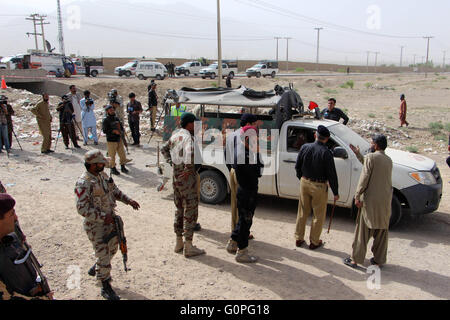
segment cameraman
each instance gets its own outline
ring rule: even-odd
[[[69,97],[66,94],[61,97],[62,101],[58,105],[57,109],[56,109],[59,113],[60,126],[60,130],[63,136],[64,143],[67,149],[69,149],[69,135],[75,148],[81,148],[77,142],[74,123],[75,119],[74,109]]]
[[[123,100],[121,96],[118,93],[116,89],[112,89],[108,95],[110,105],[112,105],[115,110],[116,115],[123,124],[124,122],[124,109]]]
[[[0,99],[1,100],[6,104],[7,113],[6,118],[7,118],[8,134],[9,143],[10,149],[12,146],[12,137],[13,129],[12,116],[14,116],[14,111],[12,107],[8,102],[8,97],[7,97],[3,95]],[[3,144],[5,144],[4,142],[3,140]]]
[[[6,97],[1,95],[0,100],[0,154],[4,144],[5,148],[5,149],[9,155],[10,152],[10,147],[8,133],[8,120],[7,122],[8,111]]]
[[[140,134],[139,127],[140,115],[143,111],[142,106],[140,102],[136,100],[134,92],[129,94],[130,101],[127,105],[128,119],[129,125],[133,139],[134,141],[132,145],[139,145],[140,143]]]
[[[84,93],[84,98],[80,100],[80,103],[82,111],[82,124],[84,135],[84,146],[86,146],[88,141],[88,137],[89,129],[91,130],[95,145],[98,145],[97,129],[96,124],[96,119],[94,111],[95,107],[93,99],[90,98],[90,91],[86,90]]]

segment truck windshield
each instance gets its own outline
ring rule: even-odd
[[[185,62],[187,63],[183,63],[182,66],[186,67],[190,67],[191,66],[191,62]]]
[[[261,64],[257,64],[252,67],[253,68],[260,69],[264,66]]]
[[[134,62],[130,62],[126,64],[122,67],[124,68],[128,68],[133,66]]]
[[[348,127],[342,124],[336,124],[329,127],[328,128],[334,135],[338,137],[347,144],[348,147],[351,144],[355,146],[359,146],[361,153],[361,154],[365,155],[369,151],[370,147],[370,143],[363,138],[351,129]]]

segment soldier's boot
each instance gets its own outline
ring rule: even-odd
[[[232,254],[236,254],[238,247],[238,246],[237,242],[231,239],[230,239],[227,244],[226,249],[228,253]]]
[[[244,263],[253,263],[257,262],[258,258],[259,257],[249,255],[248,250],[248,248],[244,248],[246,249],[238,249],[235,259],[237,262]]]
[[[102,285],[101,294],[105,299],[110,300],[120,300],[120,297],[115,293],[110,284],[109,278],[108,280],[102,281]]]
[[[177,236],[176,239],[176,245],[174,251],[176,253],[182,253],[184,248],[184,244],[183,239],[181,236]]]
[[[96,274],[96,264],[94,264],[88,271],[88,275],[93,276],[97,275]]]
[[[126,173],[127,173],[129,172],[130,171],[126,169],[125,165],[121,165],[121,172]]]
[[[121,175],[120,174],[116,168],[114,167],[112,168],[111,169],[111,174],[117,175]]]
[[[196,247],[192,244],[192,241],[185,241],[184,246],[184,256],[187,258],[195,256],[202,255],[206,253],[205,251]]]

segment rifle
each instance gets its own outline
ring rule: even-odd
[[[108,235],[103,238],[103,243],[108,244],[110,240],[116,236],[118,237],[119,246],[123,257],[124,271],[125,269],[125,272],[132,269],[127,268],[126,264],[128,259],[127,256],[127,246],[126,239],[124,231],[124,226],[122,218],[119,216],[114,214],[113,216],[115,229],[112,233]]]
[[[15,224],[15,232],[20,242],[24,248],[28,252],[22,260],[25,262],[29,257],[33,267],[38,274],[37,282],[37,286],[30,290],[30,295],[33,296],[38,296],[36,295],[42,296],[46,295],[52,291],[49,286],[46,278],[43,274],[41,270],[42,266],[38,261],[34,255],[30,247],[25,240],[25,236],[20,227],[17,221]]]
[[[128,144],[127,140],[125,136],[125,132],[124,131],[126,130],[122,130],[120,124],[120,120],[118,123],[118,128],[117,128],[121,135],[122,140],[127,152],[128,155],[129,153],[128,148]]]

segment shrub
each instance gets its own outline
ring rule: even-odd
[[[428,125],[430,129],[435,130],[441,130],[445,127],[443,125],[440,121],[438,122],[432,122],[428,124],[430,125]]]
[[[375,118],[376,117],[375,114],[371,113],[369,113],[368,116],[370,118]]]
[[[323,85],[319,83],[315,85],[319,88],[323,88]]]
[[[365,87],[368,89],[373,86],[373,83],[369,82],[367,82],[366,84],[365,82]]]
[[[391,120],[392,119],[393,119],[392,115],[388,115],[387,118]]]
[[[405,148],[407,149],[406,150],[412,153],[418,153],[418,150],[416,146],[409,146]]]
[[[352,89],[354,88],[354,81],[352,80],[350,80],[345,83]]]
[[[213,82],[212,81],[211,86],[217,88],[218,84],[217,86],[217,82]]]
[[[446,123],[445,126],[445,130],[448,132],[450,132],[450,123]]]
[[[303,68],[299,67],[298,69],[297,67],[295,71],[298,72],[303,72],[306,70]]]
[[[348,87],[348,86],[345,82],[345,84],[340,85],[340,88],[347,89]]]
[[[346,69],[342,68],[340,68],[336,71],[338,72],[345,73],[347,72]]]
[[[447,137],[446,136],[442,134],[437,134],[439,135],[435,135],[434,138],[434,139],[438,141],[443,140],[441,141],[446,141]]]
[[[327,89],[323,90],[326,92],[324,93],[331,94],[336,94],[339,92],[337,90]]]

